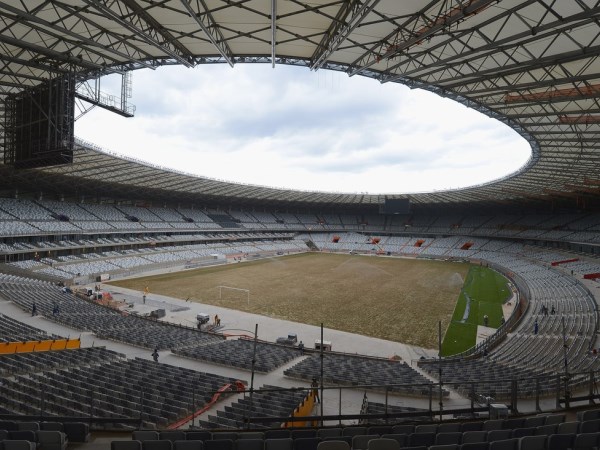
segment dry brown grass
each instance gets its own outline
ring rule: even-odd
[[[215,305],[318,326],[322,322],[329,328],[431,348],[437,348],[437,323],[441,319],[446,325],[450,319],[469,265],[459,263],[352,255],[309,253],[243,263],[120,281],[111,284],[142,291],[146,285],[153,293]],[[244,293],[229,291],[219,300],[219,284],[251,290],[249,306]]]

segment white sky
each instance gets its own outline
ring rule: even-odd
[[[526,141],[505,125],[450,100],[441,98],[431,93],[391,83],[383,85],[375,80],[326,71],[312,72],[305,68],[263,65],[204,65],[191,70],[176,66],[133,72],[133,103],[137,108],[135,117],[127,119],[96,107],[76,122],[76,135],[109,150],[166,167],[216,179],[292,189],[341,192],[396,193],[421,192],[468,186],[496,179],[520,168],[530,157],[530,147]],[[109,78],[102,90],[118,94]]]

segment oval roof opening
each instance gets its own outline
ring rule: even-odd
[[[521,168],[529,159],[531,150],[527,141],[505,124],[449,99],[442,98],[433,93],[393,83],[381,84],[372,79],[323,70],[314,73],[299,67],[237,64],[233,69],[225,65],[204,65],[192,70],[177,66],[163,67],[155,71],[141,70],[133,73],[133,103],[137,105],[136,118],[126,119],[100,109],[92,110],[76,122],[76,135],[119,154],[200,176],[242,183],[299,190],[374,194],[427,192],[472,186],[501,178]],[[104,82],[110,90],[112,81],[108,77]]]

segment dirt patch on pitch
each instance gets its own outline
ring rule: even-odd
[[[444,330],[449,322],[464,279],[468,271],[469,264],[370,256],[310,253],[288,257],[281,257],[251,262],[120,281],[112,284],[142,291],[148,285],[150,292],[259,314],[318,326],[322,321],[326,327],[428,348],[437,348],[437,322],[442,319]],[[248,305],[245,292],[224,289],[220,300],[218,285],[250,290],[250,301]]]

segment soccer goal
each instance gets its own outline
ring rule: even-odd
[[[222,286],[218,286],[219,290],[219,300],[225,299],[229,299],[238,300],[244,298],[247,300],[247,304],[249,305],[250,299],[250,290],[248,289],[238,288],[227,286],[220,285]]]

